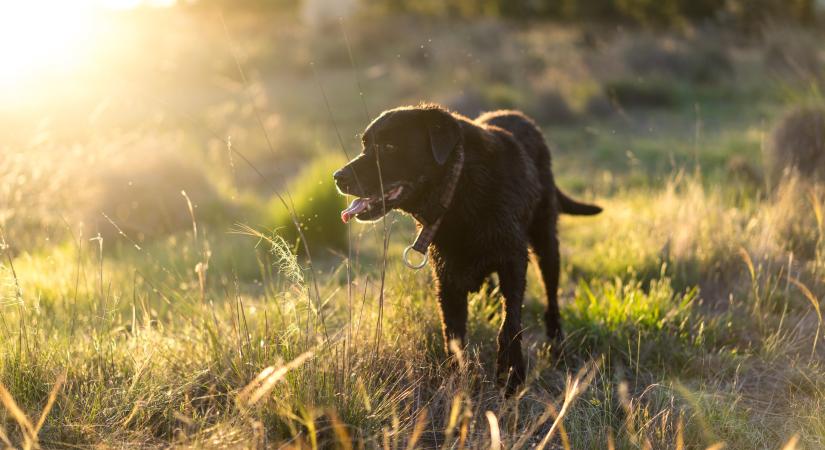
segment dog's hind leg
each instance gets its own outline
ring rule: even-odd
[[[527,254],[523,258],[508,262],[498,269],[501,291],[504,298],[504,318],[499,332],[498,340],[497,372],[500,380],[507,379],[507,392],[512,393],[516,387],[525,380],[525,364],[523,358],[521,346],[521,312],[526,281]]]
[[[563,338],[558,300],[558,293],[560,266],[559,242],[556,233],[556,217],[549,196],[545,196],[536,211],[530,229],[530,236],[531,246],[536,257],[541,273],[547,296],[547,307],[545,318],[547,335],[551,342],[560,342]]]

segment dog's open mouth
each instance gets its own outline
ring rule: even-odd
[[[388,211],[394,207],[396,202],[401,196],[404,190],[404,186],[398,185],[387,190],[382,198],[380,195],[369,197],[360,197],[353,200],[348,207],[341,212],[341,219],[346,224],[351,218],[355,217],[368,220],[375,217],[380,217],[386,211]]]

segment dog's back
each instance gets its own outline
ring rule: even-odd
[[[491,125],[505,130],[512,134],[515,139],[532,160],[537,168],[541,184],[547,189],[555,186],[551,169],[551,155],[543,135],[534,121],[521,112],[512,110],[499,110],[485,113],[478,117],[475,122],[481,125]]]

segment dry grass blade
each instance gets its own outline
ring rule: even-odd
[[[799,435],[794,435],[782,448],[782,450],[796,450],[799,439]]]
[[[530,426],[525,431],[521,433],[521,436],[511,448],[523,448],[528,445],[528,441],[534,436],[538,429],[551,418],[559,419],[560,414],[559,409],[554,405],[552,401],[548,401],[544,413],[538,419],[534,420]],[[601,363],[592,361],[580,370],[575,379],[578,380],[585,379],[585,386],[590,383],[596,373],[596,366]],[[562,423],[559,423],[559,429],[561,433],[565,433]],[[566,437],[563,437],[563,444],[567,441]],[[568,388],[571,383],[568,378]]]
[[[463,351],[459,341],[455,339],[451,339],[448,344],[450,352],[457,360],[459,367],[462,372],[466,369],[466,363],[463,356]]]
[[[725,448],[726,446],[727,445],[723,442],[718,442],[706,448],[706,450],[721,450]]]
[[[53,407],[59,392],[66,380],[67,376],[67,371],[64,370],[57,378],[49,394],[47,402],[33,431],[35,435],[41,430],[49,413]]]
[[[416,448],[416,445],[421,436],[422,435],[427,424],[428,410],[424,407],[419,413],[411,435],[408,442],[407,446],[407,450],[412,450]]]
[[[681,414],[677,423],[676,441],[676,445],[675,450],[684,450],[684,425],[682,417],[681,418]]]
[[[740,247],[739,251],[740,255],[747,266],[750,274],[751,280],[755,281],[756,279],[755,267],[752,259],[746,249]]]
[[[501,450],[501,441],[500,430],[498,425],[498,421],[495,415],[492,411],[486,411],[485,416],[490,426],[490,450]]]
[[[448,422],[444,430],[445,440],[444,439],[445,444],[451,440],[453,436],[456,425],[457,426],[459,417],[461,410],[463,399],[461,394],[458,394],[453,397],[450,408],[448,418]]]
[[[14,448],[14,447],[9,439],[4,427],[0,426],[0,441],[1,441],[5,444],[6,448]]]
[[[23,430],[26,440],[33,440],[36,434],[33,426],[31,422],[24,412],[19,407],[9,392],[4,385],[0,384],[0,401],[10,414]]]
[[[198,237],[198,233],[197,224],[194,212],[193,205],[190,199],[185,190],[181,190],[181,195],[185,198],[192,223],[194,240],[197,241]]]
[[[563,426],[562,422],[567,412],[574,401],[588,386],[595,375],[595,367],[591,366],[589,370],[583,375],[576,376],[572,381],[568,382],[568,386],[565,391],[565,398],[561,408],[554,421],[550,429],[536,448],[542,450],[546,447],[558,429]]]
[[[272,366],[265,368],[255,379],[242,389],[237,398],[238,404],[242,406],[252,406],[273,389],[276,384],[290,371],[300,366],[315,355],[313,351],[309,351],[300,355],[293,360],[279,368]]]
[[[564,450],[571,450],[571,447],[569,437],[564,426],[563,420],[559,425],[559,432],[562,443]]]
[[[558,408],[550,401],[548,401],[544,413],[536,420],[533,423],[522,435],[518,440],[513,447],[516,448],[522,448],[527,445],[531,437],[535,434],[539,427],[551,418],[558,416]]]
[[[339,449],[340,448],[343,450],[352,450],[352,441],[351,437],[348,432],[346,426],[340,419],[337,414],[333,410],[330,414],[331,421],[333,430],[335,434]]]
[[[579,390],[579,379],[575,379],[565,393],[565,400],[557,416],[548,432],[537,447],[539,450],[543,450],[555,433],[558,428],[559,424],[563,419],[572,402],[578,394]]]
[[[796,285],[807,299],[810,301],[817,315],[818,321],[817,327],[811,351],[811,359],[814,356],[820,333],[823,319],[818,299],[815,296],[804,284],[797,279],[790,277],[790,281]]]
[[[822,228],[825,227],[825,213],[823,213],[822,205],[817,197],[816,191],[812,187],[808,192],[809,196],[809,200],[811,204],[820,233],[825,232],[825,229]]]
[[[303,270],[298,263],[297,259],[290,249],[289,245],[282,236],[276,234],[268,235],[261,232],[245,224],[238,224],[232,232],[237,234],[250,236],[255,238],[270,245],[270,252],[275,258],[274,262],[279,271],[289,279],[293,284],[300,285],[304,284]]]

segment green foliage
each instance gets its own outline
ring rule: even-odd
[[[698,291],[695,287],[681,294],[675,292],[668,277],[651,280],[647,289],[643,287],[642,282],[634,279],[624,280],[617,278],[612,281],[602,281],[580,282],[566,318],[573,327],[583,327],[594,328],[602,333],[613,334],[620,340],[630,337],[631,331],[644,332],[679,332],[685,320],[689,317],[693,300],[697,298]]]
[[[676,105],[678,101],[678,94],[677,89],[672,83],[659,79],[653,78],[648,80],[630,79],[617,80],[606,83],[604,89],[609,98],[624,108],[645,107],[668,107]]]
[[[282,191],[283,198],[288,203],[288,210],[277,197],[270,200],[268,226],[290,243],[299,243],[300,237],[294,225],[292,214],[296,216],[302,232],[311,249],[344,250],[347,246],[347,237],[346,226],[341,222],[340,211],[346,206],[344,197],[337,192],[331,174],[343,164],[342,158],[331,155],[318,158],[290,182],[287,189]]]

